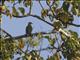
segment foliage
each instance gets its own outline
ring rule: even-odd
[[[52,31],[48,32],[49,33],[45,32],[40,32],[31,34],[31,36],[26,36],[26,34],[24,35],[14,37],[9,34],[6,32],[4,31],[6,30],[1,30],[3,28],[0,28],[0,55],[0,59],[5,60],[9,60],[13,59],[15,54],[17,55],[18,54],[21,56],[16,59],[19,60],[19,59],[26,60],[43,60],[43,57],[41,57],[40,52],[45,50],[46,51],[51,51],[52,53],[52,55],[49,55],[47,59],[45,60],[61,60],[61,58],[62,56],[68,60],[80,60],[80,37],[79,37],[77,32],[70,30],[67,29],[69,25],[77,27],[77,28],[80,27],[80,25],[75,24],[73,23],[74,21],[74,16],[76,16],[80,17],[80,0],[73,0],[67,1],[69,0],[64,0],[61,7],[58,7],[61,2],[59,1],[61,0],[52,0],[54,1],[49,0],[45,0],[46,4],[49,7],[47,8],[43,7],[43,5],[40,0],[36,1],[37,2],[39,3],[42,9],[41,10],[41,16],[35,15],[31,13],[32,9],[34,2],[35,1],[29,0],[16,0],[18,1],[12,0],[1,0],[0,2],[2,2],[2,5],[0,5],[0,25],[2,22],[2,18],[3,14],[10,17],[11,20],[13,18],[11,17],[21,18],[31,16],[38,19],[39,20],[44,22],[53,27]],[[43,40],[45,40],[46,38],[49,44],[50,45],[46,48],[42,48],[42,44]],[[8,8],[10,7],[5,4],[7,3],[11,3],[13,4],[12,9]],[[24,7],[19,7],[17,8],[16,6],[17,4],[20,5],[22,3]],[[49,18],[50,22],[48,22],[45,18],[49,17],[47,18]],[[26,50],[27,51],[23,51],[24,47],[27,47]],[[29,10],[27,13],[26,10],[28,7],[29,9]],[[53,50],[56,50],[55,54],[54,52],[53,54]],[[58,47],[55,46],[56,42],[58,46]],[[39,49],[34,49],[37,48],[40,47]],[[60,40],[61,38],[61,42]],[[30,49],[31,47],[31,51]],[[51,22],[53,23],[50,23]]]

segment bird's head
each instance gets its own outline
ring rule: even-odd
[[[27,23],[30,24],[32,24],[32,22]]]

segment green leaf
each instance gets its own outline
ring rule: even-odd
[[[14,6],[12,9],[12,14],[16,16],[20,15],[19,14]]]
[[[69,4],[70,3],[64,2],[62,6],[64,11],[67,12],[68,12]]]
[[[50,39],[49,36],[44,36],[44,38]]]
[[[38,33],[37,37],[40,39],[43,37],[41,33]]]
[[[67,24],[67,23],[71,23],[74,19],[73,20],[73,15],[68,12],[69,13],[64,12],[60,12],[57,16],[56,18],[61,21],[64,26],[68,25]]]
[[[50,5],[50,0],[46,0],[47,5]]]
[[[22,0],[18,0],[18,1],[20,4]]]
[[[14,8],[13,6],[12,11],[15,12],[16,10],[15,6]]]
[[[16,0],[11,0],[11,3],[14,3],[15,1]]]
[[[22,7],[20,7],[18,8],[23,15],[25,14],[25,9]]]
[[[74,15],[78,14],[76,12],[76,10],[73,6],[71,10]]]
[[[52,14],[53,15],[54,15],[56,7],[52,6],[51,10]]]
[[[61,34],[61,38],[64,42],[67,38],[64,34]]]
[[[10,12],[7,8],[6,13],[6,15],[9,16],[10,14]]]
[[[29,6],[33,3],[32,2],[31,0],[26,0],[24,4],[26,8],[27,7]]]
[[[4,5],[5,0],[2,0],[2,5]],[[1,3],[1,2],[0,1],[0,3]]]
[[[42,9],[41,14],[42,18],[47,16],[48,12],[48,10],[46,9]]]
[[[39,42],[35,41],[33,44],[33,46],[38,46],[39,44]]]
[[[52,57],[51,55],[47,60],[60,60],[60,56],[59,53],[55,53]]]
[[[54,46],[55,40],[54,38],[53,40],[49,40],[50,45],[53,46]]]
[[[78,38],[78,36],[77,32],[70,30],[69,30],[71,33],[72,37]]]
[[[57,30],[62,27],[62,25],[60,21],[58,20],[56,20],[53,24],[54,28]]]

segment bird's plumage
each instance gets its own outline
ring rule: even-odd
[[[27,36],[31,36],[32,30],[32,24],[31,26],[32,23],[30,21],[26,27],[26,34]]]

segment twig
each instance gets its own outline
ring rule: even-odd
[[[14,2],[13,6],[14,6],[20,2]]]
[[[42,9],[44,10],[44,7],[42,5],[40,1],[39,2],[39,3]]]
[[[16,40],[21,38],[30,37],[25,34],[24,35],[13,37],[12,38],[14,40]],[[32,36],[35,35],[35,36],[39,34],[39,33],[43,34],[47,34],[56,33],[54,32],[47,33],[43,32],[39,32],[37,33],[33,33]],[[9,40],[10,38],[6,38],[6,40]]]
[[[40,20],[52,26],[54,25],[50,23],[45,20],[39,16],[31,14],[28,14],[23,16],[19,16],[11,15],[14,17],[18,18],[22,18],[30,16],[35,17]],[[1,12],[3,14],[7,14],[5,12]]]
[[[53,27],[53,24],[50,23],[46,21],[42,18],[39,16],[31,14],[26,14],[28,15],[20,16],[16,16],[12,15],[13,17],[20,18],[26,17],[30,16],[35,17],[40,20],[48,24]],[[80,27],[80,25],[75,24],[71,23],[66,23],[73,26]],[[5,12],[1,12],[3,14],[7,14]],[[55,19],[55,16],[54,17]]]
[[[7,34],[10,38],[11,40],[12,36],[11,35],[1,28],[0,29],[1,34],[3,32]],[[2,31],[2,32],[1,33],[1,31]]]
[[[46,47],[48,48],[44,48],[37,50],[35,50],[36,52],[41,51],[53,49],[59,49],[55,47]]]

